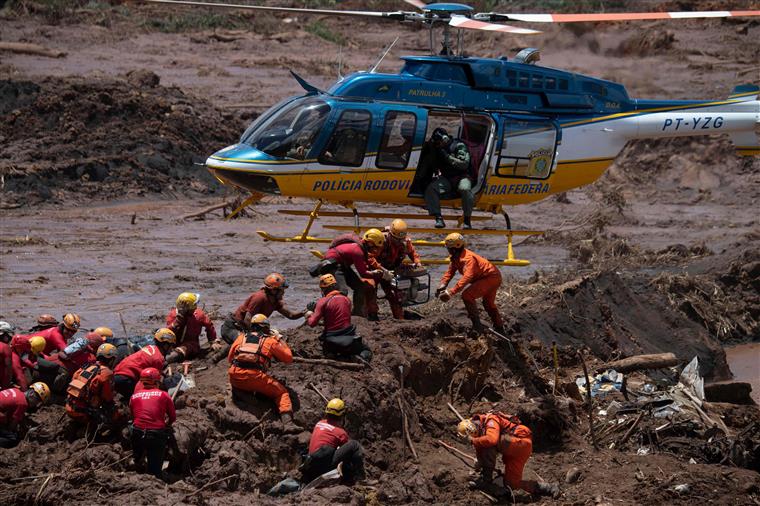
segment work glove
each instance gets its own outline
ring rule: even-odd
[[[211,347],[212,351],[217,352],[215,351],[219,351],[223,347],[222,343],[218,340],[216,340],[212,342]]]
[[[382,273],[382,279],[385,281],[390,282],[394,277],[394,275],[392,271],[383,268]]]
[[[447,302],[451,299],[451,295],[447,289],[444,289],[444,291],[438,294],[438,298],[443,302]]]
[[[442,292],[446,290],[446,285],[441,285],[436,289],[435,296],[436,297],[438,297]]]
[[[312,301],[308,303],[306,307],[307,312],[313,312],[316,308],[316,301]]]

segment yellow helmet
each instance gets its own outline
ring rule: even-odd
[[[99,346],[96,353],[96,358],[101,358],[110,359],[116,357],[117,353],[117,350],[115,346],[109,343],[104,343]]]
[[[110,328],[106,327],[99,327],[94,330],[94,331],[97,335],[98,334],[107,339],[109,338],[113,338],[114,336],[113,332]]]
[[[76,332],[79,328],[81,323],[80,317],[77,314],[69,313],[63,316],[62,322],[65,328]]]
[[[31,337],[29,341],[31,352],[36,355],[40,353],[45,349],[46,345],[46,339],[42,336],[37,335]]]
[[[253,324],[257,324],[268,323],[268,319],[266,315],[262,314],[255,314],[251,319],[251,323]]]
[[[389,232],[391,236],[397,239],[402,240],[406,238],[408,228],[406,222],[401,219],[394,219],[391,224],[389,228]]]
[[[467,419],[460,421],[457,427],[457,431],[460,436],[465,437],[469,437],[474,436],[477,432],[477,427],[474,422],[470,419]]]
[[[170,329],[166,328],[162,328],[157,330],[154,336],[155,341],[162,343],[166,343],[175,344],[176,342],[176,336],[174,332]]]
[[[465,247],[466,243],[465,239],[463,235],[455,232],[455,233],[448,234],[444,240],[445,247],[449,249],[456,249]]]
[[[344,415],[346,410],[346,406],[344,401],[339,398],[332,398],[327,404],[325,410],[325,414],[340,417]]]
[[[338,284],[337,283],[337,281],[333,274],[325,274],[319,277],[319,284],[320,288],[324,288]]]
[[[363,240],[371,245],[376,248],[381,248],[385,242],[385,238],[382,232],[379,229],[373,228],[366,231],[363,236]]]
[[[182,292],[177,298],[175,306],[176,306],[178,312],[186,312],[193,311],[197,308],[197,304],[200,298],[200,294],[188,292]]]
[[[51,393],[48,385],[42,382],[36,382],[32,384],[28,387],[35,391],[38,396],[43,403],[47,402],[49,400]]]

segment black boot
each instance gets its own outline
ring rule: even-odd
[[[471,220],[472,219],[468,216],[465,216],[463,220],[463,226],[462,228],[467,230],[472,229]]]
[[[445,228],[445,223],[441,215],[437,215],[436,217],[435,215],[435,223],[434,227],[437,228]]]
[[[475,335],[480,335],[484,333],[485,332],[485,328],[481,322],[479,316],[470,316],[473,326],[472,330]]]

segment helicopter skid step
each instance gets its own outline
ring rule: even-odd
[[[433,220],[435,217],[428,215],[409,213],[373,212],[363,213],[358,213],[360,218],[375,218],[382,219],[399,218],[411,220]],[[318,211],[317,215],[323,217],[354,217],[355,213],[348,211]],[[278,213],[295,216],[310,216],[313,211],[299,210],[286,210],[278,210]],[[483,221],[490,220],[493,216],[472,216],[470,220],[477,221]],[[453,215],[446,215],[442,218],[455,221],[461,216]]]
[[[260,230],[256,233],[261,236],[264,240],[276,242],[285,242],[308,243],[312,242],[317,243],[326,243],[328,244],[332,242],[332,239],[328,238],[321,238],[309,236],[303,236],[299,235],[290,237],[279,236],[273,235],[265,231]]]
[[[503,260],[489,260],[492,264],[500,266],[505,266],[522,267],[530,265],[530,261],[521,259],[511,258],[509,257]],[[422,258],[420,263],[427,265],[446,265],[450,263],[448,259],[428,259]],[[310,253],[319,259],[324,259],[325,257],[321,251],[317,250],[310,250]]]
[[[521,236],[542,235],[545,231],[533,230],[488,229],[461,229],[418,227],[408,227],[407,231],[411,233],[434,234],[439,234],[460,233],[463,235],[504,235]],[[340,231],[355,231],[357,228],[349,225],[323,225],[323,228]],[[444,242],[417,241],[413,241],[414,244],[430,243],[432,245],[442,245]],[[361,226],[359,230],[365,230],[372,227]]]

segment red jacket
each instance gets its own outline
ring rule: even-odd
[[[12,422],[19,423],[23,418],[28,408],[28,403],[25,395],[21,390],[14,388],[4,390],[0,391],[0,426],[6,426]]]
[[[272,301],[263,288],[252,293],[236,310],[233,314],[233,319],[242,324],[244,321],[246,313],[251,313],[251,315],[262,314],[269,317],[275,310],[287,318],[292,319],[296,319],[301,317],[303,313],[297,312],[292,312],[285,306],[282,298]]]
[[[184,343],[191,342],[198,343],[201,331],[205,328],[208,341],[213,342],[218,338],[213,324],[206,314],[200,309],[196,309],[193,313],[187,316],[181,325],[177,320],[177,313],[176,308],[172,308],[166,319],[166,326],[174,332],[177,338],[178,347]]]
[[[33,369],[36,362],[36,356],[32,355],[21,355],[12,349],[12,366],[13,374],[20,389],[25,392],[28,387],[28,382],[25,374],[24,369]]]
[[[331,447],[336,448],[345,444],[349,441],[349,437],[346,431],[342,428],[328,423],[326,419],[322,419],[316,424],[313,430],[310,441],[308,451],[310,455],[321,447],[326,445]]]
[[[496,276],[501,277],[501,273],[491,262],[469,250],[463,249],[462,254],[457,258],[450,258],[450,263],[447,271],[441,279],[441,285],[447,285],[457,271],[463,275],[453,288],[449,290],[449,294],[453,295],[463,290],[467,285],[484,278],[492,276]]]
[[[114,371],[114,375],[121,375],[129,377],[137,381],[143,369],[152,367],[162,371],[164,364],[164,357],[156,345],[148,345],[140,350],[124,358],[116,367]]]
[[[132,416],[134,426],[143,430],[154,430],[163,429],[172,424],[176,419],[176,413],[174,404],[171,398],[166,392],[156,388],[151,388],[133,394],[130,399],[129,405]]]
[[[313,313],[307,320],[308,325],[312,327],[316,326],[324,318],[324,331],[326,332],[345,329],[351,325],[351,300],[336,289],[321,298],[317,303]]]
[[[328,249],[325,255],[325,259],[334,259],[343,267],[348,268],[352,265],[355,266],[357,271],[362,278],[374,278],[369,274],[367,264],[367,255],[364,249],[360,244],[354,243],[344,243],[332,248]]]
[[[13,367],[12,352],[9,344],[0,341],[0,390],[7,388],[10,386],[13,376]]]
[[[11,348],[20,354],[27,353],[31,351],[29,342],[32,337],[37,336],[41,336],[45,338],[46,344],[42,353],[46,354],[50,354],[54,351],[63,350],[67,345],[66,340],[62,334],[56,326],[35,333],[14,335],[11,341]]]
[[[65,368],[71,375],[88,363],[96,362],[96,356],[87,349],[82,349],[71,355],[68,355],[66,359],[61,358],[58,353],[45,357],[43,357],[50,361],[56,363]]]

